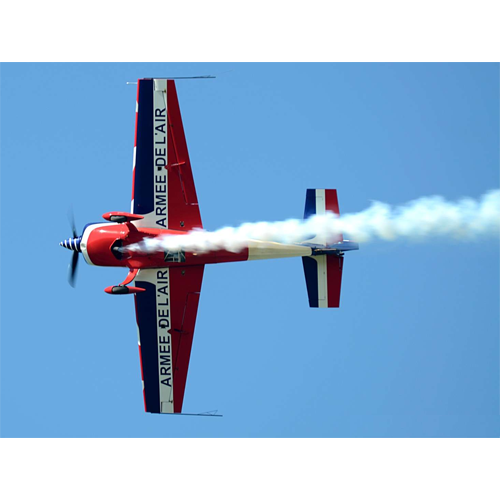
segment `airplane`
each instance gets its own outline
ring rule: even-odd
[[[339,308],[344,252],[358,249],[358,245],[338,235],[332,243],[315,237],[297,244],[252,240],[240,251],[221,250],[201,252],[159,250],[148,253],[128,249],[129,245],[165,235],[184,235],[195,229],[203,228],[174,79],[164,78],[144,78],[137,81],[137,92],[132,180],[132,199],[130,212],[110,212],[103,215],[106,222],[87,224],[79,237],[72,221],[73,237],[62,241],[60,245],[73,251],[69,279],[73,287],[79,253],[89,265],[128,268],[128,274],[121,284],[105,288],[105,292],[114,295],[134,294],[144,403],[146,413],[182,414],[186,382],[205,264],[292,257],[302,257],[310,308]],[[304,218],[330,211],[340,215],[336,189],[307,189]]]

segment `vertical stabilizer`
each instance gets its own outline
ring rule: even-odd
[[[337,193],[337,189],[307,189],[306,194],[306,201],[304,215],[304,220],[314,215],[323,215],[327,212],[332,212],[338,216],[340,214]],[[307,242],[325,245],[333,244],[343,240],[343,235],[339,233],[340,234],[334,236],[330,241],[322,240],[315,236]]]

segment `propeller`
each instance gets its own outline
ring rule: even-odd
[[[74,288],[75,287],[76,275],[77,266],[79,259],[79,253],[76,251],[74,251],[69,269],[68,280],[69,284]]]
[[[68,219],[70,223],[72,231],[73,237],[73,238],[77,238],[78,237],[76,229],[76,227],[73,210],[71,207],[68,212]]]
[[[72,259],[68,267],[68,281],[71,286],[75,288],[76,277],[76,273],[78,262],[78,258],[81,251],[80,247],[81,237],[78,236],[73,212],[71,208],[68,212],[68,218],[71,228],[73,237],[60,243],[60,245],[64,247],[73,251]]]

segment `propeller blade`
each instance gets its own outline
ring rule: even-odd
[[[77,232],[76,227],[73,210],[72,207],[68,210],[68,219],[71,226],[73,237],[73,238],[77,238],[78,236]]]
[[[69,270],[69,274],[68,278],[69,284],[73,287],[75,287],[75,280],[78,261],[79,253],[75,251],[73,253],[72,259]]]

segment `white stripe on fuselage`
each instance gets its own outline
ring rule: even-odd
[[[310,247],[301,245],[285,244],[267,241],[249,240],[247,244],[248,246],[248,260],[261,260],[268,259],[304,256],[311,256],[312,250]]]

